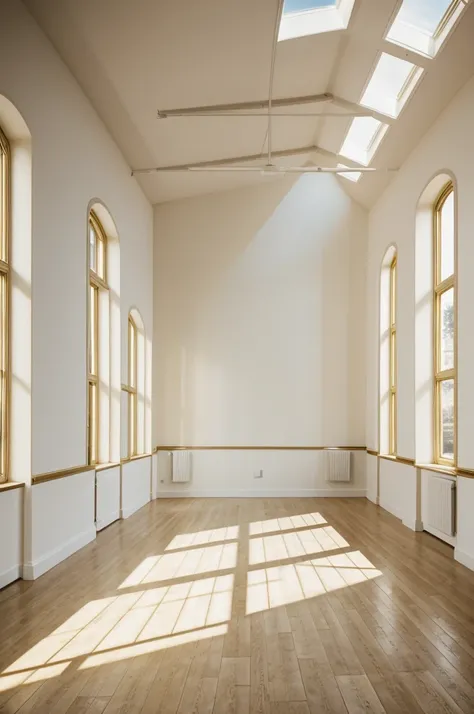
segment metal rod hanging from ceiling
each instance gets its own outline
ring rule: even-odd
[[[269,85],[268,110],[267,143],[267,161],[268,165],[271,165],[272,155],[272,104],[273,90],[276,56],[279,30],[283,11],[284,0],[277,0],[277,12],[275,20],[271,59]]]

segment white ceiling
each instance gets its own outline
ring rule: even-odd
[[[202,117],[157,119],[157,109],[253,101],[267,98],[277,0],[66,0],[23,0],[84,89],[119,146],[132,169],[220,159],[265,152],[266,119],[262,117]],[[385,167],[399,166],[443,109],[474,71],[474,2],[469,5],[460,22],[435,59],[429,60],[384,41],[383,36],[402,0],[356,0],[348,29],[281,42],[277,46],[274,87],[274,98],[329,92],[356,103],[360,98],[381,49],[427,67],[422,80],[398,119],[387,133],[371,165]],[[172,173],[137,176],[152,204],[269,180],[258,174]],[[277,150],[317,144],[328,151],[338,152],[350,122],[346,118],[278,118],[273,121],[273,148]],[[364,175],[357,184],[340,179],[356,200],[370,207],[391,178],[386,173]],[[299,166],[311,160],[321,165],[336,165],[329,157],[307,154],[276,162]]]

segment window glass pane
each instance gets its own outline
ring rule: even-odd
[[[93,464],[97,462],[97,385],[93,383],[89,383],[89,414],[88,425],[89,463]]]
[[[454,193],[452,190],[444,202],[440,212],[441,250],[441,263],[440,280],[442,281],[454,273]]]
[[[129,360],[130,358],[129,368],[130,372],[129,377],[129,386],[136,387],[136,332],[134,324],[131,322],[129,323],[130,345],[130,351]]]
[[[94,228],[90,224],[89,229],[89,263],[90,269],[96,272],[97,268],[96,251],[96,242],[97,240]]]
[[[403,105],[403,99],[407,100],[407,81],[413,74],[416,68],[414,64],[383,52],[361,100],[361,104],[396,117]],[[415,84],[409,82],[412,90]]]
[[[390,386],[393,387],[396,385],[396,371],[397,367],[396,362],[396,333],[392,331],[390,341]]]
[[[336,6],[336,0],[285,0],[283,10],[283,14],[287,14],[297,12],[308,11],[324,7],[332,7]]]
[[[97,239],[97,274],[105,281],[105,242],[101,239]]]
[[[440,361],[439,370],[454,369],[454,289],[452,288],[442,293],[440,297]]]
[[[97,374],[97,310],[98,290],[94,287],[90,285],[90,302],[89,309],[90,313],[89,324],[89,374]]]
[[[368,164],[387,126],[376,119],[372,117],[355,117],[352,122],[343,144],[339,153],[359,163]]]
[[[398,15],[397,20],[406,24],[419,28],[432,35],[435,33],[446,11],[451,4],[453,0],[404,0]]]
[[[6,348],[7,350],[6,340],[7,319],[6,310],[7,277],[3,274],[0,278],[0,482],[5,481],[7,477],[5,459],[7,438],[6,427],[6,401],[7,385],[6,362]]]
[[[452,460],[454,457],[454,380],[446,380],[441,382],[440,387],[440,395],[441,441],[440,446],[441,456],[446,459]]]
[[[4,260],[6,259],[6,233],[4,224],[5,214],[5,178],[4,174],[5,170],[5,161],[3,152],[0,150],[0,258]]]
[[[136,441],[136,395],[129,392],[129,427],[130,431],[129,438],[129,444],[130,456],[134,456],[137,452]]]

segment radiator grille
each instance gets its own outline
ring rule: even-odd
[[[326,481],[331,482],[350,482],[351,478],[351,454],[349,451],[329,450],[326,453]]]
[[[171,451],[172,459],[172,482],[189,482],[191,479],[191,452],[188,450]]]
[[[427,488],[427,525],[428,525],[447,535],[451,536],[455,535],[455,482],[450,479],[434,476],[429,476]]]

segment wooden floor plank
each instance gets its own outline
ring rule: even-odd
[[[0,714],[222,714],[349,714],[363,712],[395,714],[474,714],[474,574],[453,560],[453,549],[428,535],[409,531],[394,517],[364,499],[257,499],[164,499],[153,502],[125,521],[119,521],[98,535],[97,540],[34,582],[18,582],[0,592]]]

